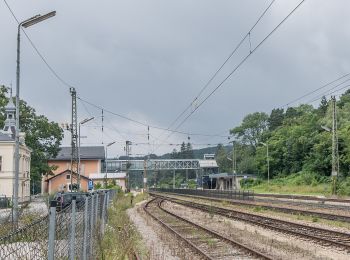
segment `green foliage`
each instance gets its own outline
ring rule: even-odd
[[[350,177],[348,177],[344,179],[340,179],[338,182],[337,189],[337,194],[338,194],[342,196],[350,196]]]
[[[223,144],[219,144],[217,147],[216,157],[215,155],[215,157],[218,164],[219,168],[221,172],[231,172],[232,170],[232,163],[228,158],[227,160],[228,155],[226,151],[222,145]]]
[[[94,189],[97,190],[102,188],[102,184],[98,182],[99,183],[94,184]]]
[[[332,152],[332,137],[330,133],[322,129],[321,126],[332,127],[332,110],[331,105],[324,96],[318,108],[308,105],[301,105],[297,107],[289,107],[284,113],[283,109],[273,109],[268,117],[265,113],[253,113],[245,116],[240,126],[235,127],[230,131],[237,139],[237,167],[239,173],[253,173],[263,179],[267,179],[267,149],[260,142],[268,143],[269,149],[270,178],[285,177],[292,175],[293,182],[292,185],[308,185],[316,187],[320,183],[324,184],[326,182],[321,178],[328,178],[331,172]],[[349,176],[350,154],[350,89],[342,95],[337,103],[337,113],[339,148],[339,160],[340,172],[342,176]],[[222,155],[219,164],[226,165]],[[245,187],[251,185],[251,183],[244,183]]]
[[[104,234],[98,241],[97,247],[99,256],[99,259],[118,259],[122,260],[129,259],[135,251],[142,259],[148,259],[148,252],[142,243],[142,239],[136,228],[131,222],[127,213],[127,209],[131,207],[136,203],[144,199],[144,194],[137,195],[133,200],[133,205],[130,204],[131,200],[130,198],[131,194],[127,195],[121,192],[117,196],[113,201],[113,206],[110,207],[108,211],[108,224]]]
[[[267,129],[269,116],[265,113],[261,112],[254,112],[256,113],[246,115],[243,120],[241,125],[232,129],[231,129],[230,133],[234,135],[238,138],[240,138],[243,144],[248,144],[255,148],[258,144],[259,142],[263,140],[263,135],[264,133]]]

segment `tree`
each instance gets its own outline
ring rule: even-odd
[[[34,183],[36,192],[37,190],[38,192],[41,186],[40,182],[43,174],[49,174],[53,168],[48,166],[48,159],[57,155],[63,136],[63,131],[57,123],[50,121],[43,115],[37,115],[35,109],[29,106],[25,101],[21,100],[20,103],[20,125],[21,131],[25,132],[26,136],[25,141],[27,146],[32,149],[31,160],[31,178]],[[8,98],[6,98],[7,89],[3,86],[0,90],[0,101],[1,111],[3,111],[8,102]],[[0,118],[1,122],[0,123],[2,129],[4,122],[4,115],[2,114]]]
[[[228,156],[226,151],[222,144],[218,144],[216,154],[216,160],[220,169],[220,171],[225,172],[231,172],[232,170],[231,166],[232,164],[230,160],[226,158],[228,157]]]
[[[269,130],[272,131],[274,130],[283,124],[284,116],[284,110],[279,108],[272,110],[270,116],[268,120]]]
[[[243,120],[241,125],[230,130],[230,133],[241,139],[243,144],[248,144],[255,148],[258,144],[258,143],[262,141],[264,132],[267,131],[268,121],[269,118],[267,114],[263,112],[254,112],[256,113],[246,115]]]
[[[189,159],[193,159],[194,157],[194,155],[191,143],[188,142],[186,146],[186,158]]]
[[[173,149],[173,150],[170,156],[171,159],[177,159],[178,157],[178,153],[176,149]]]
[[[179,158],[186,158],[186,145],[184,141],[181,145],[180,149]]]
[[[325,96],[322,96],[322,98],[320,104],[318,108],[319,111],[321,116],[324,116],[326,113],[328,106],[328,102]]]

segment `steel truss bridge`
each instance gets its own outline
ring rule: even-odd
[[[211,170],[215,171],[219,168],[215,160],[210,160],[188,159],[161,159],[139,160],[108,160],[108,158],[106,162],[107,164],[107,171],[110,172],[121,171],[125,171],[129,165],[128,170],[133,171],[142,171],[146,170],[150,171],[165,170]]]

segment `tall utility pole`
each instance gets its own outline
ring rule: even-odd
[[[78,128],[77,111],[76,92],[75,88],[71,87],[70,92],[72,97],[71,126],[71,178],[71,191],[73,191],[73,187],[74,181],[73,179],[74,173],[78,174],[79,161],[78,140]],[[79,191],[80,187],[79,178],[77,178],[77,182],[76,183],[78,184],[77,188]]]
[[[147,189],[147,170],[150,159],[150,146],[149,148],[150,144],[149,140],[150,136],[150,129],[148,125],[147,131],[148,131],[147,135],[148,145],[148,152],[147,159],[145,159],[144,164],[143,181],[143,183],[144,191],[148,190]]]
[[[237,185],[236,180],[237,182],[236,173],[237,175],[236,166],[236,156],[235,145],[235,141],[232,141],[228,143],[232,143],[232,163],[233,179],[233,183],[234,181],[233,185],[234,189],[237,189]]]
[[[132,142],[130,141],[126,141],[126,143],[125,150],[127,159],[126,168],[126,182],[127,180],[126,186],[127,190],[130,190],[130,186],[129,173],[129,158],[131,150],[131,146]]]
[[[331,96],[332,108],[332,174],[331,172],[332,180],[332,195],[336,194],[336,186],[337,178],[339,170],[339,164],[338,145],[337,129],[336,110],[336,101],[335,96]]]
[[[56,15],[56,11],[54,11],[44,15],[37,15],[19,23],[17,30],[17,50],[16,73],[16,116],[15,139],[15,152],[14,156],[15,164],[15,172],[14,170],[15,175],[15,179],[13,189],[13,220],[16,226],[17,225],[18,219],[18,206],[19,172],[19,162],[20,156],[19,151],[20,139],[19,141],[20,127],[19,123],[20,111],[19,112],[20,103],[19,105],[20,99],[20,34],[22,27],[27,28],[38,23],[39,23]]]

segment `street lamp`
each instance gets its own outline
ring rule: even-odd
[[[20,35],[21,27],[27,28],[38,23],[50,18],[56,15],[56,11],[54,11],[44,15],[37,15],[19,23],[18,25],[17,42],[17,51],[16,74],[16,117],[15,140],[15,179],[13,191],[14,191],[13,198],[13,219],[16,224],[18,220],[18,195],[19,173],[19,116],[19,103],[20,97],[19,99],[20,89]]]
[[[107,186],[107,151],[108,147],[116,143],[116,141],[114,141],[106,145],[106,150],[105,165],[105,179],[104,183],[105,181],[104,185],[105,183],[105,189]]]
[[[80,189],[80,175],[81,159],[81,132],[80,134],[81,125],[82,125],[94,119],[94,117],[90,117],[92,118],[87,118],[83,120],[80,122],[79,123],[79,130],[78,130],[79,132],[78,137],[79,135],[78,144],[78,182],[77,180],[79,191]]]
[[[265,142],[259,142],[266,147],[266,154],[267,160],[268,176],[268,185],[269,187],[270,176],[270,172],[269,157],[269,149],[268,142],[264,143]]]

